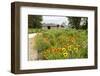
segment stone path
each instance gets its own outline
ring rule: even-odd
[[[34,38],[36,35],[36,33],[31,33],[33,34],[29,34],[29,39],[28,37],[29,41],[28,40],[29,49],[28,53],[29,55],[28,54],[29,58],[27,59],[32,60],[37,60],[38,58],[38,51],[34,49]]]

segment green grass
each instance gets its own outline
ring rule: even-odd
[[[88,43],[87,41],[88,37],[87,39],[87,34],[86,30],[82,30],[70,29],[52,29],[48,30],[36,29],[29,29],[29,33],[37,33],[36,37],[35,38],[35,45],[34,49],[35,48],[39,51],[40,59],[52,60],[53,59],[66,59],[81,58],[85,58],[89,57],[86,55],[88,55],[87,48],[88,47],[87,43]]]
[[[28,31],[29,35],[31,33],[38,33],[45,30],[41,29],[37,29],[29,28]]]

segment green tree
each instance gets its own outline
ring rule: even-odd
[[[86,17],[68,17],[69,25],[68,23],[69,27],[77,29],[87,29],[88,27],[88,18]]]
[[[80,27],[81,17],[68,17],[69,25],[68,23],[69,27],[73,28],[80,29]]]
[[[41,27],[42,23],[41,25],[42,17],[43,16],[35,15],[28,15],[28,28],[41,28],[42,26]]]
[[[85,17],[81,19],[82,24],[83,23],[81,27],[81,29],[87,29],[88,27],[88,19],[89,18]]]

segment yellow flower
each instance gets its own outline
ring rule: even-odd
[[[66,53],[63,53],[64,57],[67,57],[68,55],[67,51]]]
[[[64,48],[61,49],[64,51],[66,51],[66,49]]]
[[[71,51],[72,47],[72,45],[69,45],[68,48],[69,51]]]
[[[78,51],[78,48],[74,48],[75,51]]]
[[[79,45],[75,45],[79,48],[81,46]]]

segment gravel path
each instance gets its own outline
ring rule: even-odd
[[[29,44],[29,51],[28,55],[29,53],[28,57],[29,55],[29,60],[37,60],[38,58],[38,51],[33,48],[34,46],[34,38],[36,35],[36,33],[31,33],[33,34],[29,34],[29,42],[28,40]]]

